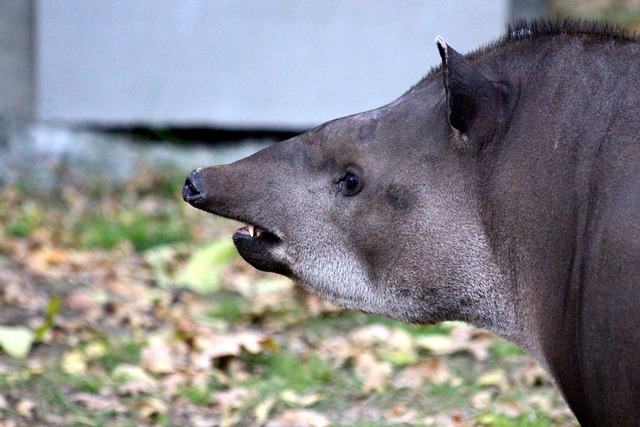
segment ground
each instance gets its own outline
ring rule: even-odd
[[[383,318],[340,309],[309,295],[284,278],[255,271],[239,258],[229,238],[238,225],[193,209],[180,200],[181,173],[161,173],[142,167],[135,179],[111,186],[99,181],[63,185],[46,195],[12,184],[0,189],[0,348],[0,424],[6,426],[37,425],[58,426],[81,425],[135,426],[139,425],[204,426],[387,426],[392,425],[485,426],[571,426],[576,421],[540,367],[519,349],[486,332],[456,322],[432,326],[406,325]]]

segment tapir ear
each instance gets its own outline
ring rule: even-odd
[[[451,127],[456,130],[464,137],[474,137],[478,139],[482,139],[491,134],[496,126],[496,115],[501,111],[499,107],[503,104],[501,89],[498,85],[488,79],[466,58],[445,43],[441,36],[437,36],[436,41],[442,61],[442,68],[446,93],[448,118]]]

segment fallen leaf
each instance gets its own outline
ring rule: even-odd
[[[116,397],[109,397],[88,393],[78,393],[71,396],[71,400],[74,402],[80,403],[88,409],[94,411],[103,411],[126,412],[126,408]]]
[[[522,413],[522,409],[519,403],[515,401],[510,401],[506,402],[500,402],[496,404],[495,410],[496,412],[504,415],[509,418],[516,418]]]
[[[82,375],[86,372],[87,368],[87,360],[85,355],[81,351],[77,350],[73,350],[68,352],[63,355],[61,363],[62,370],[69,375],[73,375],[77,376]]]
[[[362,392],[367,393],[373,391],[382,391],[389,382],[393,371],[392,365],[389,362],[376,360],[370,353],[363,353],[354,358],[354,371],[363,381]]]
[[[286,411],[274,421],[268,422],[264,427],[327,427],[331,422],[323,415],[315,411],[296,409]]]
[[[496,369],[485,373],[476,379],[475,384],[481,387],[489,386],[493,386],[497,387],[502,391],[506,391],[509,387],[509,383],[505,371],[501,369]]]
[[[553,407],[552,400],[549,396],[545,396],[540,394],[536,394],[531,396],[527,400],[527,402],[536,409],[545,413],[549,413]]]
[[[303,395],[298,394],[292,390],[284,390],[279,397],[281,401],[287,404],[292,406],[303,407],[312,405],[320,401],[322,398],[319,394],[315,393]]]
[[[119,392],[124,395],[133,395],[141,393],[153,392],[157,387],[157,381],[140,367],[136,365],[124,364],[120,364],[113,369],[112,376],[120,385],[118,389]]]
[[[486,409],[491,404],[493,393],[487,390],[484,390],[479,392],[472,395],[470,401],[473,407],[477,409]]]
[[[143,399],[142,401],[136,403],[134,407],[138,412],[139,417],[143,420],[150,421],[154,419],[159,415],[163,414],[167,411],[167,407],[165,403],[161,400],[157,398],[153,397]]]
[[[84,349],[84,353],[87,359],[91,360],[98,359],[102,357],[106,354],[107,350],[106,345],[102,342],[96,342],[89,343]]]
[[[221,271],[228,266],[230,260],[237,256],[237,251],[231,240],[225,237],[204,246],[193,249],[183,245],[163,246],[145,251],[145,258],[152,268],[157,280],[161,286],[168,286],[178,284],[200,293],[210,293],[220,289]],[[181,259],[186,257],[186,260]]]
[[[16,408],[17,413],[24,417],[29,419],[33,418],[33,409],[35,408],[35,404],[33,400],[27,399],[23,399],[17,403]]]
[[[212,394],[212,402],[217,405],[223,408],[236,408],[242,406],[244,401],[252,396],[252,391],[246,388],[241,387],[237,387],[229,390],[218,392]]]
[[[543,385],[551,383],[546,372],[537,362],[533,361],[529,361],[525,366],[520,369],[517,376],[523,381],[523,383],[530,387],[538,386]]]
[[[416,346],[427,350],[436,355],[449,355],[461,351],[465,351],[471,353],[477,361],[485,361],[489,355],[489,348],[496,340],[494,335],[466,325],[456,325],[450,331],[448,335],[434,335],[417,337],[415,341]]]
[[[210,368],[212,359],[228,356],[239,356],[243,350],[253,354],[259,353],[262,349],[262,344],[267,338],[264,334],[252,331],[246,331],[237,333],[223,334],[211,334],[208,336],[199,336],[195,337],[194,344],[197,352],[192,355],[192,364],[199,369],[206,369]]]
[[[394,381],[394,385],[399,388],[404,388],[417,389],[421,388],[423,384],[428,383],[441,384],[446,382],[451,379],[451,374],[447,366],[438,359],[431,358],[426,360],[422,361],[417,364],[403,369]]]
[[[154,337],[149,339],[148,344],[143,348],[141,352],[142,366],[148,371],[154,374],[167,374],[175,371],[174,360],[175,355],[172,352],[170,345],[162,337]]]
[[[255,407],[254,410],[255,425],[260,425],[264,424],[267,420],[276,402],[276,399],[272,397],[269,397]]]
[[[0,326],[0,346],[6,353],[15,358],[23,358],[27,356],[33,343],[35,336],[31,329],[24,326]]]

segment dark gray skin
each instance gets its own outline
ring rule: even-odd
[[[182,197],[197,208],[259,227],[259,237],[242,228],[232,237],[241,255],[256,268],[286,275],[310,291],[343,306],[417,324],[459,319],[489,330],[523,347],[538,359],[555,380],[581,424],[599,426],[640,426],[640,77],[640,42],[632,35],[597,25],[540,22],[513,27],[500,42],[464,57],[437,38],[443,64],[396,101],[381,108],[335,120],[230,165],[197,169],[187,178]]]

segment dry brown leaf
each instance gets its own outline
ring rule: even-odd
[[[33,418],[33,411],[35,407],[35,402],[30,399],[22,399],[17,403],[16,408],[17,413],[22,416],[29,419]]]
[[[136,396],[141,394],[154,393],[157,389],[157,384],[145,381],[141,381],[130,381],[118,387],[117,391],[119,395],[126,396]]]
[[[374,324],[354,329],[348,336],[353,343],[367,347],[370,347],[374,345],[387,342],[392,333],[390,328],[381,324]]]
[[[94,411],[106,411],[125,412],[127,409],[117,398],[104,396],[88,393],[78,393],[71,396],[71,400],[77,403],[80,403],[88,409]]]
[[[262,349],[262,342],[267,338],[264,334],[253,331],[244,331],[240,332],[227,334],[211,334],[208,336],[197,336],[194,341],[195,347],[197,351],[192,356],[192,361],[195,367],[199,369],[209,369],[211,366],[211,361],[214,359],[227,356],[239,356],[243,350],[255,354],[259,353]]]
[[[513,401],[509,401],[507,402],[500,402],[496,404],[495,409],[496,412],[504,415],[509,418],[515,418],[522,414],[522,408],[519,402]]]
[[[386,422],[396,424],[404,424],[415,425],[417,420],[417,411],[408,409],[406,406],[394,405],[388,410],[384,414],[384,418]]]
[[[543,385],[551,383],[545,370],[535,361],[531,360],[524,366],[520,369],[516,375],[518,377],[522,380],[523,383],[530,387],[538,386]]]
[[[493,393],[487,390],[483,390],[472,395],[470,399],[471,404],[474,408],[482,410],[488,408],[492,401]]]
[[[167,374],[175,372],[175,356],[172,351],[171,346],[161,337],[150,337],[148,344],[141,350],[141,362],[144,369],[154,374]]]
[[[142,400],[134,405],[134,407],[137,411],[139,416],[142,420],[149,421],[155,419],[159,415],[166,413],[167,407],[165,403],[161,400],[157,398],[153,397],[149,397]]]
[[[389,382],[393,372],[393,369],[391,363],[384,361],[378,361],[369,353],[362,353],[354,358],[354,368],[355,374],[359,376],[363,381],[362,390],[364,393],[368,393],[372,391],[382,391]]]
[[[286,410],[281,416],[279,416],[276,420],[268,422],[264,427],[327,427],[331,422],[323,415],[317,412],[308,410],[298,409]]]
[[[457,412],[453,412],[452,414],[437,414],[439,415],[425,417],[423,420],[423,424],[427,426],[448,427],[470,427],[474,425],[474,423],[466,422],[461,414]]]
[[[552,410],[553,404],[551,397],[539,394],[536,394],[531,396],[527,399],[527,403],[536,409],[544,412],[548,413]]]
[[[425,349],[436,355],[449,355],[461,351],[465,351],[471,353],[477,361],[485,361],[489,355],[489,349],[496,339],[494,335],[466,325],[458,325],[453,327],[447,336],[428,336],[418,337],[414,343],[419,347]]]
[[[70,375],[77,375],[75,376],[83,375],[87,370],[87,359],[85,355],[78,350],[74,350],[68,352],[63,355],[61,363],[62,370],[66,373]]]
[[[218,392],[212,394],[212,402],[225,412],[241,407],[245,401],[251,398],[254,393],[249,389],[241,387],[237,387],[229,390]]]
[[[254,420],[256,425],[262,425],[267,421],[270,414],[276,402],[276,398],[270,397],[260,403],[255,407],[253,412],[255,420]]]
[[[312,405],[320,401],[322,398],[319,394],[315,393],[301,395],[292,390],[286,390],[281,393],[279,397],[281,401],[287,404],[292,406],[303,407]]]
[[[424,383],[430,382],[436,384],[441,384],[449,381],[452,377],[448,367],[438,359],[434,358],[430,358],[408,367],[402,370],[395,380],[394,385],[399,388],[404,388],[417,389],[421,388]]]
[[[174,397],[180,393],[182,387],[187,384],[187,376],[181,373],[179,374],[171,374],[167,375],[161,379],[161,387],[160,387],[163,397],[168,398]]]
[[[491,386],[498,387],[502,391],[508,390],[509,386],[509,382],[505,371],[501,369],[496,369],[485,373],[476,379],[475,384],[481,387]]]
[[[346,360],[359,353],[353,346],[351,342],[342,336],[329,338],[324,340],[317,350],[317,355],[329,363],[335,368],[339,368],[343,366]]]

